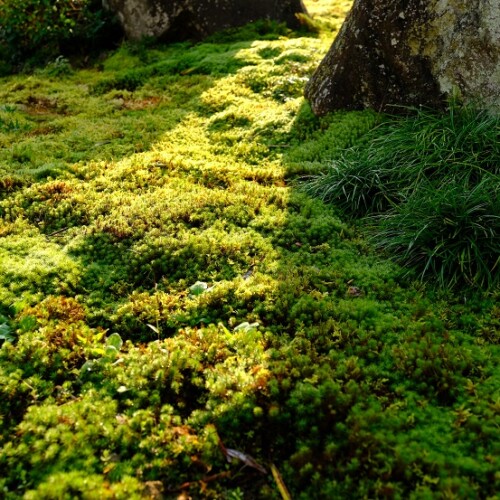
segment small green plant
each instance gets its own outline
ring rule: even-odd
[[[13,336],[11,328],[7,322],[3,322],[1,323],[0,324],[0,342],[8,341],[9,342],[13,342],[16,338]],[[1,317],[0,315],[0,320],[5,318]]]
[[[80,337],[79,339],[84,345],[89,344],[87,347],[93,358],[86,361],[80,369],[80,373],[83,378],[89,372],[99,371],[107,364],[119,362],[118,354],[123,345],[123,341],[118,333],[114,333],[105,339],[105,345],[92,346],[91,342],[96,340],[102,335],[99,333],[90,341],[84,337]]]
[[[40,72],[40,74],[49,76],[50,77],[61,77],[71,75],[73,71],[70,61],[64,56],[60,55],[46,65]]]
[[[0,133],[6,133],[6,134],[19,132],[23,132],[29,129],[30,125],[24,120],[20,118],[17,106],[13,105],[6,104],[0,107]]]

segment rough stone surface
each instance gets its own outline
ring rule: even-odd
[[[306,94],[315,113],[321,115],[336,109],[356,109],[368,108],[396,111],[393,105],[442,107],[448,95],[456,93],[466,101],[473,101],[496,111],[500,111],[500,0],[356,0],[330,50],[307,85]]]
[[[127,39],[138,40],[144,37],[151,37],[168,40],[200,39],[217,31],[228,28],[238,26],[260,19],[268,19],[286,23],[290,26],[297,26],[298,22],[295,13],[306,13],[302,0],[146,0],[103,0],[103,5],[107,8],[116,13],[124,29]]]

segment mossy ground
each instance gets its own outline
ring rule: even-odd
[[[0,335],[15,338],[0,349],[0,490],[5,498],[151,498],[189,496],[196,498],[280,498],[276,479],[238,461],[227,462],[221,444],[250,455],[268,471],[274,463],[294,498],[494,498],[498,485],[499,372],[497,367],[500,312],[497,293],[451,296],[402,277],[403,271],[376,253],[335,210],[295,189],[296,178],[321,167],[364,134],[377,119],[373,113],[341,113],[316,120],[302,97],[304,84],[329,46],[333,28],[338,28],[350,2],[324,0],[308,4],[320,34],[293,33],[280,26],[262,24],[217,36],[201,44],[123,46],[91,70],[74,71],[61,60],[33,74],[4,78],[0,83]]]

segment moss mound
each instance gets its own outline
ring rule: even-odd
[[[500,317],[497,292],[449,295],[404,278],[404,270],[380,256],[336,209],[295,189],[296,177],[315,171],[361,139],[377,120],[373,113],[341,113],[317,120],[301,97],[304,83],[330,44],[324,29],[339,25],[349,2],[322,0],[309,6],[319,33],[313,36],[283,31],[281,26],[259,39],[248,39],[249,27],[197,45],[123,46],[94,69],[54,74],[51,66],[30,75],[7,77],[0,86],[0,497],[13,498],[279,498],[287,488],[293,498],[494,498],[498,476],[498,336]]]

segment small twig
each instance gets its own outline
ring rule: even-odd
[[[24,380],[22,380],[22,384],[23,383],[28,387],[34,391],[36,392],[36,389],[34,387]]]
[[[51,237],[64,232],[68,230],[69,228],[70,227],[67,227],[60,229],[53,232],[47,235],[47,237]]]
[[[271,467],[271,471],[274,479],[278,487],[278,489],[281,495],[283,500],[292,500],[292,498],[287,487],[286,486],[280,473],[276,466],[272,462]]]

